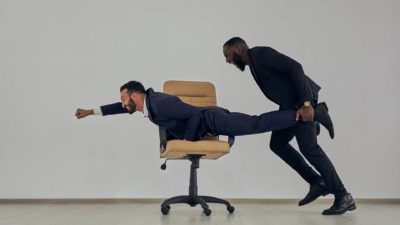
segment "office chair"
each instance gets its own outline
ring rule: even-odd
[[[198,141],[174,140],[167,140],[167,134],[166,130],[160,127],[159,129],[160,135],[160,158],[165,158],[166,160],[164,164],[162,164],[161,169],[166,170],[166,163],[168,159],[187,159],[191,161],[190,174],[189,194],[187,195],[176,196],[165,200],[161,205],[161,211],[164,215],[168,214],[171,208],[169,205],[179,203],[185,203],[193,207],[200,204],[205,215],[209,216],[212,212],[207,203],[216,203],[225,204],[229,213],[233,213],[235,209],[228,201],[219,198],[208,196],[202,196],[198,195],[197,178],[197,171],[200,159],[211,159],[215,160],[224,155],[230,152],[230,148],[234,142],[234,137],[228,137],[228,141],[219,140],[218,137],[206,137],[203,139]],[[216,106],[216,93],[214,85],[208,82],[180,81],[166,81],[163,88],[164,92],[170,94],[178,96],[183,102],[196,106],[204,107],[207,106]]]

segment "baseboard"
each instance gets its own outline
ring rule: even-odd
[[[62,198],[58,199],[39,199],[33,198],[31,199],[0,199],[0,204],[158,204],[162,203],[166,199],[156,198],[88,198],[70,198],[66,199]],[[296,204],[300,199],[260,199],[238,198],[227,198],[227,200],[233,204]],[[360,198],[355,201],[360,204],[400,204],[400,199],[390,199],[364,198]],[[333,199],[325,198],[323,199],[318,199],[313,203],[320,204],[331,204]]]

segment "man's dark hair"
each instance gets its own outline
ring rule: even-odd
[[[236,45],[245,45],[247,46],[246,42],[241,38],[239,37],[234,37],[225,42],[225,45],[224,43],[223,47],[227,46],[230,47]]]
[[[145,93],[145,89],[143,85],[139,82],[135,81],[130,81],[126,83],[120,87],[120,92],[121,92],[125,89],[129,90],[127,91],[130,92],[134,92]]]

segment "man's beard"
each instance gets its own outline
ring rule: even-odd
[[[234,52],[232,60],[234,65],[239,69],[242,71],[246,70],[245,69],[246,64],[244,63],[238,54],[235,53],[237,52]]]
[[[130,99],[129,103],[128,103],[127,107],[126,107],[129,113],[130,114],[134,114],[132,113],[136,112],[136,106],[135,102],[134,102]]]

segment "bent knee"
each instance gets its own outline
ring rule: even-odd
[[[300,152],[304,155],[306,156],[307,155],[318,155],[322,153],[322,149],[321,148],[318,144],[314,144],[314,145],[303,147],[303,146],[299,148]]]
[[[269,146],[271,151],[276,152],[274,153],[279,152],[283,150],[286,149],[286,148],[288,144],[289,143],[280,143],[270,142],[270,145]]]

